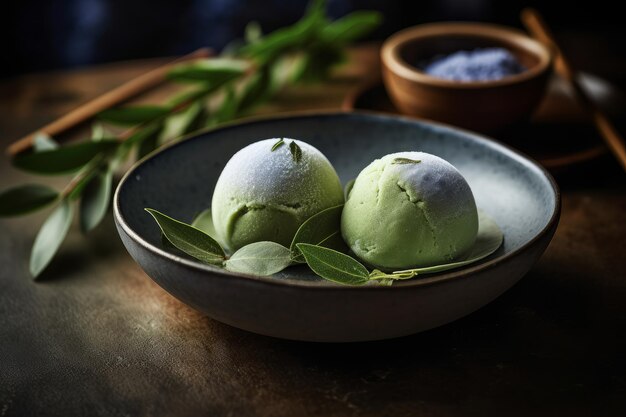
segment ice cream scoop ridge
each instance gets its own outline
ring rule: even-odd
[[[343,203],[343,193],[340,181],[333,167],[324,155],[314,147],[302,141],[284,138],[282,144],[275,147],[280,138],[259,141],[247,146],[235,154],[226,165],[217,182],[212,201],[212,215],[217,235],[227,246],[229,250],[233,251],[249,243],[267,240],[276,242],[288,246],[298,228],[306,219],[320,211]],[[302,155],[295,157],[292,142],[298,145]]]
[[[341,229],[343,238],[357,256],[374,267],[385,269],[401,269],[434,265],[452,261],[467,252],[475,242],[478,229],[478,215],[472,191],[463,176],[451,164],[436,156],[421,152],[403,152],[388,155],[371,163],[358,176],[348,197],[342,214]]]

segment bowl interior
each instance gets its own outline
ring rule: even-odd
[[[373,160],[389,153],[401,151],[424,151],[440,156],[455,165],[469,182],[479,207],[493,217],[504,232],[504,246],[482,264],[499,257],[509,256],[535,238],[551,221],[558,207],[558,198],[554,184],[544,171],[532,162],[503,146],[474,134],[448,127],[401,117],[361,113],[329,113],[254,120],[203,133],[176,144],[151,156],[133,168],[119,185],[116,195],[117,220],[153,251],[169,251],[162,245],[159,229],[144,208],[151,207],[180,220],[189,221],[199,212],[210,205],[213,188],[222,169],[231,156],[241,148],[258,140],[276,137],[291,137],[307,141],[326,155],[336,169],[343,184],[355,178],[361,170]],[[322,280],[303,267],[288,269],[272,278],[310,285],[336,285]],[[464,273],[462,269],[422,279],[403,282],[399,285],[419,285],[419,281],[440,279]],[[213,267],[201,266],[210,271],[216,271]]]

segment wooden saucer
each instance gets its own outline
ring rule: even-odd
[[[547,168],[555,171],[593,160],[607,153],[607,149],[595,130],[589,118],[575,100],[572,92],[565,81],[555,76],[551,80],[546,96],[530,121],[491,135],[497,139],[518,149],[534,158]],[[617,88],[606,81],[594,75],[583,73],[580,78],[584,86],[597,103],[610,115],[619,127],[626,119],[626,96]],[[390,113],[399,113],[390,100],[379,79],[358,89],[352,94],[346,97],[342,107],[347,110],[360,109],[372,110]]]

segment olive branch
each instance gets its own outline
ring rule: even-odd
[[[170,81],[187,85],[185,91],[171,98],[165,104],[116,107],[100,113],[87,140],[61,146],[52,138],[42,133],[35,136],[32,150],[18,154],[11,160],[14,166],[25,171],[42,175],[74,174],[62,191],[40,184],[25,184],[0,192],[0,217],[24,215],[50,206],[54,207],[35,238],[30,257],[30,271],[33,277],[38,277],[54,257],[69,231],[77,205],[82,233],[87,233],[100,224],[110,205],[114,176],[131,158],[139,159],[162,146],[200,129],[221,124],[247,115],[256,107],[269,99],[288,84],[319,81],[327,77],[334,66],[344,60],[346,46],[375,28],[381,21],[380,14],[370,11],[356,11],[332,22],[326,14],[324,0],[315,0],[309,6],[304,16],[294,24],[263,36],[257,22],[251,22],[246,28],[244,41],[238,46],[227,47],[219,57],[178,64],[167,76]],[[122,133],[112,134],[110,126],[127,127]]]

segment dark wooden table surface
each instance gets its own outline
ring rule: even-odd
[[[562,219],[555,238],[542,259],[522,281],[490,305],[455,323],[411,337],[381,342],[337,345],[290,342],[251,334],[214,321],[185,306],[154,284],[126,254],[110,218],[86,239],[74,227],[59,256],[40,282],[34,283],[28,275],[27,258],[35,233],[45,214],[0,221],[0,416],[57,415],[126,416],[353,416],[526,416],[531,415],[626,416],[626,176],[609,157],[561,173],[557,178],[563,190]],[[83,102],[156,65],[159,61],[144,61],[71,72],[26,76],[0,83],[0,145],[4,148],[9,142],[55,118]],[[376,53],[355,53],[353,64],[327,85],[287,91],[264,112],[296,108],[337,108],[348,91],[375,70]],[[0,164],[0,188],[36,179],[16,171],[4,158]],[[59,178],[45,181],[61,186],[66,179]]]

